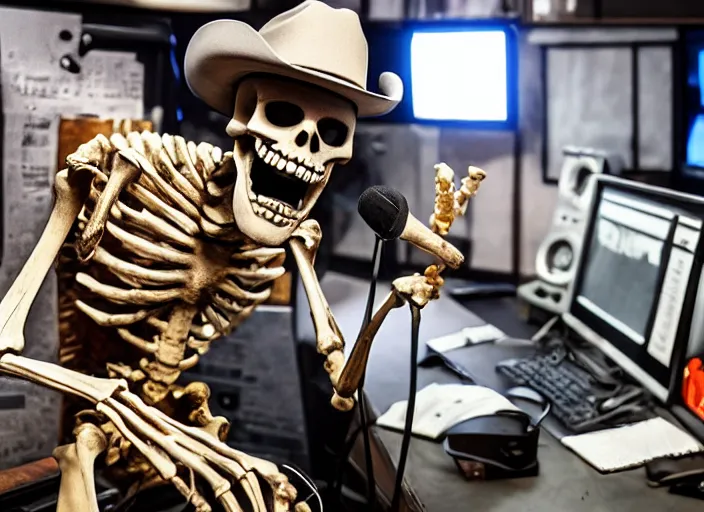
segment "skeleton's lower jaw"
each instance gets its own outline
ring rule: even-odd
[[[265,220],[278,227],[293,227],[296,221],[293,216],[299,217],[300,212],[295,211],[279,202],[262,196],[256,199],[250,196],[250,204],[255,215]],[[278,209],[278,213],[274,213],[274,209]]]

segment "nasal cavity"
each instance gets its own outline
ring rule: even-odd
[[[303,147],[305,145],[308,140],[308,135],[305,131],[301,131],[297,136],[295,140],[295,142],[299,147]]]
[[[320,142],[319,138],[317,134],[314,134],[311,140],[310,145],[310,149],[311,153],[316,153],[319,151],[320,147]]]

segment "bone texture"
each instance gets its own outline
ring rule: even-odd
[[[155,405],[166,398],[181,372],[194,366],[213,340],[228,333],[251,313],[255,306],[268,298],[273,281],[283,274],[283,249],[263,248],[242,236],[232,218],[231,197],[235,171],[231,153],[223,153],[211,145],[186,142],[183,138],[146,132],[112,135],[109,139],[99,136],[68,157],[69,173],[88,170],[91,174],[89,197],[80,211],[73,240],[73,262],[70,245],[62,252],[67,272],[75,284],[67,287],[73,303],[62,309],[64,330],[73,331],[77,323],[88,320],[113,332],[111,338],[132,347],[131,357],[121,361],[105,360],[90,365],[85,362],[87,348],[68,335],[69,343],[64,343],[61,362],[72,367],[98,369],[107,362],[127,364],[118,373],[140,382],[143,397]],[[217,175],[217,194],[208,186]],[[222,188],[224,183],[229,183],[229,194]]]
[[[232,155],[207,144],[196,145],[177,137],[144,132],[95,138],[67,157],[68,169],[58,176],[72,185],[65,190],[85,193],[69,201],[58,194],[52,229],[45,230],[48,241],[37,248],[37,257],[47,261],[60,245],[59,270],[63,293],[60,304],[60,327],[62,331],[61,363],[67,367],[121,379],[144,401],[168,412],[174,399],[189,403],[192,411],[186,419],[214,439],[225,439],[229,426],[223,418],[213,418],[208,408],[208,387],[195,382],[184,389],[175,384],[180,373],[194,367],[213,341],[232,330],[269,296],[273,282],[283,274],[284,249],[263,246],[243,236],[233,221],[231,200],[235,177]],[[135,429],[159,438],[164,432],[151,429],[150,424],[122,406],[107,407],[104,402],[117,390],[116,381],[85,380],[85,376],[75,375],[72,380],[95,388],[88,397],[56,377],[57,368],[29,360],[21,367],[7,364],[5,372],[98,403],[102,428],[110,440],[106,460],[109,467],[126,467],[129,473],[170,481],[200,510],[208,510],[210,505],[181,478],[169,473],[170,464],[150,447],[153,441],[140,439]],[[262,492],[251,467],[245,471],[221,454],[209,461],[237,476],[255,510],[266,511]],[[192,456],[159,444],[159,448],[221,490],[231,484]],[[21,352],[22,338],[12,328],[7,338],[15,352]],[[282,486],[287,479],[272,465],[267,474]],[[241,510],[230,494],[222,504],[229,510]],[[8,326],[17,326],[25,320],[8,314]],[[70,444],[56,456],[70,457],[74,449]],[[11,312],[14,299],[10,295],[1,307]],[[289,510],[288,498],[281,498],[277,510]],[[37,279],[29,270],[37,264],[27,265],[27,277]],[[60,242],[74,224],[66,242]],[[296,493],[290,489],[285,493],[289,498]]]
[[[126,382],[117,380],[112,382],[83,375],[50,363],[43,363],[11,354],[6,354],[0,358],[0,371],[26,379],[85,399],[95,406],[96,411],[106,417],[120,434],[139,450],[164,480],[172,483],[189,501],[198,512],[210,512],[212,508],[199,492],[188,483],[193,475],[201,477],[211,486],[216,499],[226,512],[238,512],[242,510],[232,491],[232,481],[243,486],[255,512],[266,512],[266,505],[255,473],[268,485],[272,495],[274,512],[289,512],[296,497],[296,491],[284,475],[280,474],[274,464],[248,456],[229,447],[201,429],[186,426],[170,418],[158,409],[148,406],[138,397],[128,391]],[[100,429],[89,424],[78,426],[76,443],[57,448],[54,454],[58,461],[63,474],[59,512],[78,510],[97,510],[92,479],[92,466],[96,456],[106,448],[105,438]],[[105,393],[106,384],[115,390],[111,393]]]

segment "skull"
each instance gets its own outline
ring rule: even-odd
[[[234,156],[237,168],[237,178],[233,200],[233,210],[236,223],[244,234],[255,241],[269,246],[282,244],[308,215],[326,185],[334,164],[347,162],[352,157],[352,142],[356,121],[356,110],[352,103],[334,94],[308,84],[265,76],[253,76],[244,80],[238,87],[233,118],[228,125],[227,133],[235,139]]]

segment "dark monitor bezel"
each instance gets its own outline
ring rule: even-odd
[[[693,108],[689,84],[689,72],[692,65],[691,58],[691,47],[704,44],[704,29],[698,27],[691,29],[682,29],[675,47],[675,55],[673,75],[673,100],[675,120],[673,162],[675,172],[672,177],[672,185],[678,190],[704,195],[704,167],[696,166],[689,164],[687,150],[691,119]],[[704,106],[700,109],[704,112]]]
[[[704,222],[704,198],[644,184],[612,176],[597,175],[584,234],[582,249],[578,259],[575,277],[570,300],[569,311],[571,315],[589,328],[609,345],[665,388],[667,392],[665,403],[670,404],[677,395],[678,377],[681,365],[688,342],[695,301],[696,301],[704,254],[704,228],[694,253],[694,257],[669,367],[665,368],[625,335],[603,320],[590,313],[577,301],[586,269],[586,259],[595,227],[595,220],[598,213],[599,201],[605,189],[610,188],[637,195],[677,208],[684,209]],[[644,337],[648,340],[651,334],[655,312],[659,301],[653,301]],[[664,279],[664,274],[668,264],[666,260],[661,267],[658,279],[658,295]],[[632,357],[635,352],[640,352],[640,356]],[[649,362],[643,367],[643,359]]]
[[[404,97],[394,110],[383,116],[363,119],[365,122],[384,123],[412,124],[480,130],[513,131],[517,129],[519,116],[519,51],[520,33],[518,21],[510,18],[503,19],[428,21],[381,22],[364,22],[363,28],[369,44],[369,66],[368,79],[372,88],[376,85],[372,83],[383,71],[392,71],[402,79],[404,86]],[[416,118],[413,111],[413,88],[411,70],[411,42],[414,32],[454,32],[467,30],[476,31],[503,31],[506,36],[506,82],[507,116],[505,120],[457,120]],[[380,41],[383,41],[384,51],[380,51]],[[461,65],[461,56],[456,61]]]

